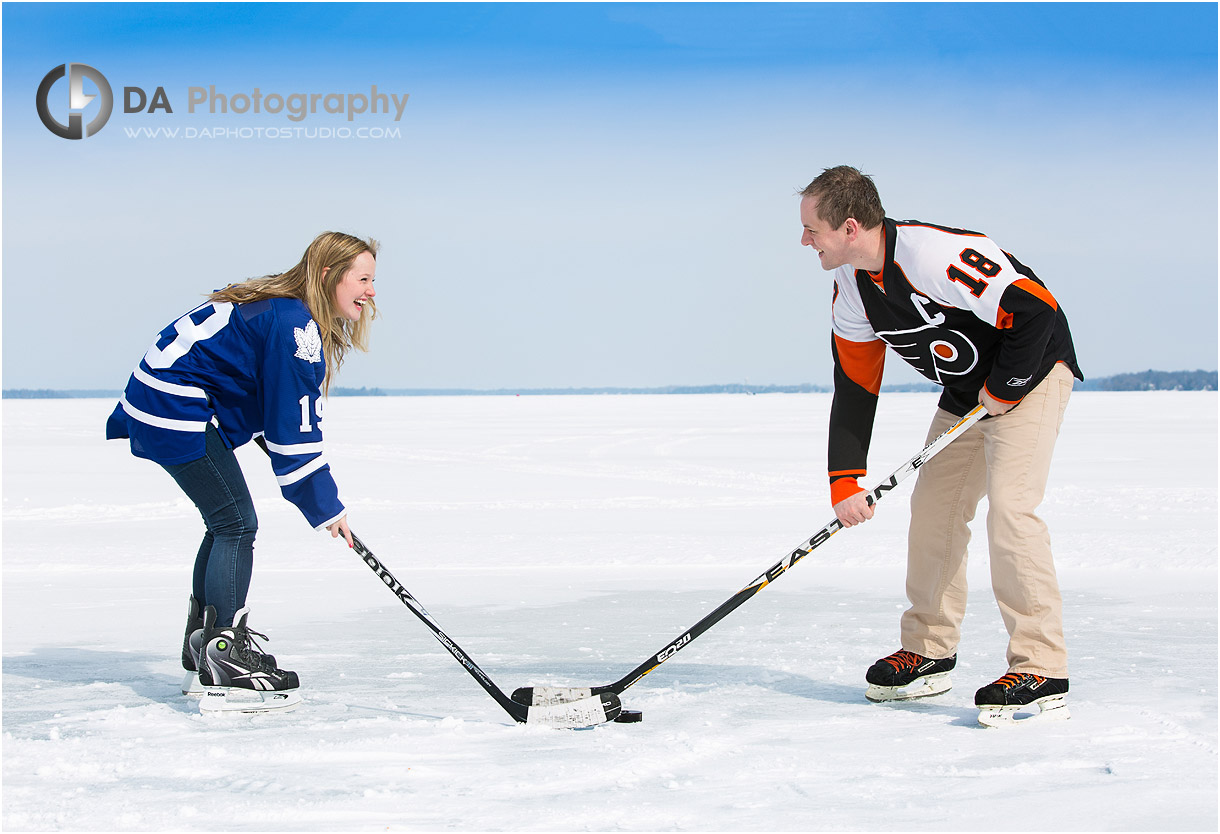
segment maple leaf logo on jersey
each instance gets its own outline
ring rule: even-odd
[[[311,320],[305,328],[294,328],[294,335],[297,347],[294,356],[310,363],[322,362],[322,343],[316,322]]]

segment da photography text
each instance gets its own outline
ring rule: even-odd
[[[185,94],[170,91],[163,85],[123,85],[121,99],[116,102],[115,88],[100,70],[83,63],[65,63],[46,73],[36,92],[36,110],[43,125],[57,137],[77,140],[94,136],[107,124],[119,103],[124,117],[176,117],[184,113],[229,116],[229,126],[181,129],[177,126],[166,126],[161,118],[158,124],[124,128],[128,138],[394,138],[401,135],[396,128],[365,127],[293,129],[313,116],[340,116],[350,123],[372,118],[397,124],[403,117],[410,94],[388,91],[373,83],[366,89],[344,92],[312,92],[269,90],[256,86],[244,89],[225,89],[213,84],[185,87]],[[276,117],[295,123],[282,128],[232,126],[232,117],[257,117],[264,122]]]

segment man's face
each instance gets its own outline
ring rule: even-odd
[[[819,217],[817,211],[817,200],[813,197],[805,197],[800,203],[800,216],[804,231],[801,240],[802,245],[811,247],[817,252],[823,269],[829,271],[849,263],[848,238],[846,230],[846,222],[838,229],[832,229],[828,222]]]

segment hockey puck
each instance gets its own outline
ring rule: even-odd
[[[615,723],[637,723],[642,721],[642,711],[626,710],[622,710],[618,716],[614,719]]]

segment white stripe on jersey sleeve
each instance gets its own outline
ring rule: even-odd
[[[316,442],[286,445],[277,444],[266,440],[264,437],[268,450],[283,455],[294,456],[310,454],[319,454],[323,452],[323,442]]]
[[[319,456],[293,471],[281,476],[277,476],[276,480],[281,487],[290,485],[307,477],[328,463],[324,456]]]
[[[321,523],[314,528],[316,530],[322,530],[341,519],[346,515],[346,508],[342,512],[330,519]]]
[[[172,395],[196,398],[208,399],[207,393],[201,388],[165,382],[154,377],[137,367],[133,372],[133,376],[146,386]]]
[[[142,411],[130,404],[124,397],[120,397],[120,403],[127,414],[138,421],[155,427],[180,431],[204,432],[210,423],[206,421],[195,421],[177,420],[155,416]]]

